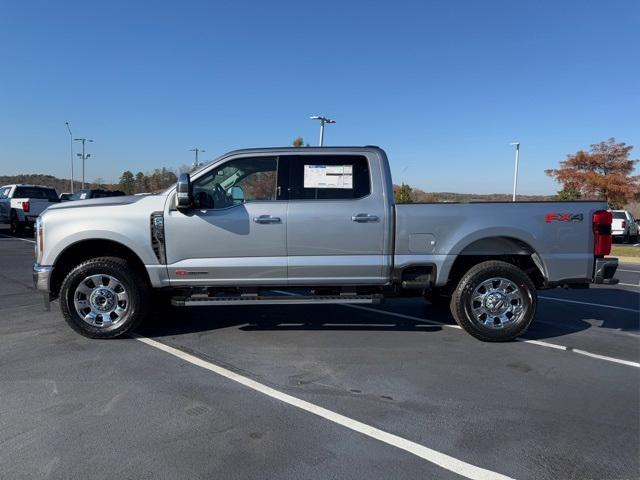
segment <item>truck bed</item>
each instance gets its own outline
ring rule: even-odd
[[[606,203],[598,201],[576,201],[572,202],[501,202],[402,204],[395,206],[396,219],[394,257],[394,267],[399,268],[412,264],[433,264],[436,268],[436,286],[445,283],[452,265],[458,255],[498,255],[537,254],[547,280],[552,283],[592,277],[594,263],[592,225],[593,212],[607,209]]]

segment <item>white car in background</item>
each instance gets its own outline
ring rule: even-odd
[[[638,223],[631,213],[625,210],[610,210],[613,216],[612,229],[612,235],[614,239],[620,239],[625,243],[634,242],[634,243],[638,241],[639,229]]]

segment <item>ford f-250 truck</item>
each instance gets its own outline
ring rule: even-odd
[[[33,271],[35,286],[46,293],[47,301],[58,298],[65,319],[75,331],[92,338],[116,338],[135,328],[148,315],[160,292],[176,306],[344,303],[376,303],[388,296],[426,296],[434,300],[447,299],[455,321],[473,336],[486,341],[508,341],[524,333],[536,315],[536,289],[559,286],[587,288],[590,283],[616,283],[617,258],[607,258],[611,244],[611,217],[605,202],[539,202],[447,204],[394,204],[392,180],[386,153],[378,147],[325,147],[235,150],[190,175],[182,175],[175,186],[158,195],[109,198],[52,205],[36,222],[36,261]]]

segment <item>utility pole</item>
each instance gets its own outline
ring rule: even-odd
[[[82,153],[80,153],[76,155],[82,159],[82,189],[86,188],[85,187],[85,160],[91,157],[91,155],[85,153],[85,143],[87,142],[92,143],[93,141],[92,139],[82,138],[76,138],[75,141],[80,141],[82,144]]]
[[[323,146],[324,134],[324,128],[325,124],[335,124],[336,122],[326,117],[318,115],[315,115],[310,117],[310,119],[315,120],[319,120],[320,122],[320,129],[319,146]]]
[[[198,158],[200,152],[201,153],[207,152],[203,149],[200,149],[196,147],[197,148],[190,149],[189,151],[195,152],[195,159],[193,167],[193,169],[197,168],[199,166],[199,162]]]
[[[514,180],[513,185],[513,197],[511,201],[516,202],[517,184],[519,161],[520,143],[518,142],[513,142],[509,144],[511,145],[515,145],[516,148],[515,159]]]
[[[70,148],[71,170],[70,193],[73,194],[74,192],[74,166],[73,143],[73,137],[69,122],[65,122],[67,128],[70,136]]]

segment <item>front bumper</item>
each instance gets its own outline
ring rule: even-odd
[[[36,263],[33,266],[32,275],[35,288],[40,291],[44,292],[48,294],[50,290],[50,280],[53,269],[53,266],[40,265]]]
[[[618,258],[612,257],[605,258],[596,258],[594,272],[593,283],[613,285],[620,283],[618,279],[614,278],[614,276],[618,267]]]

